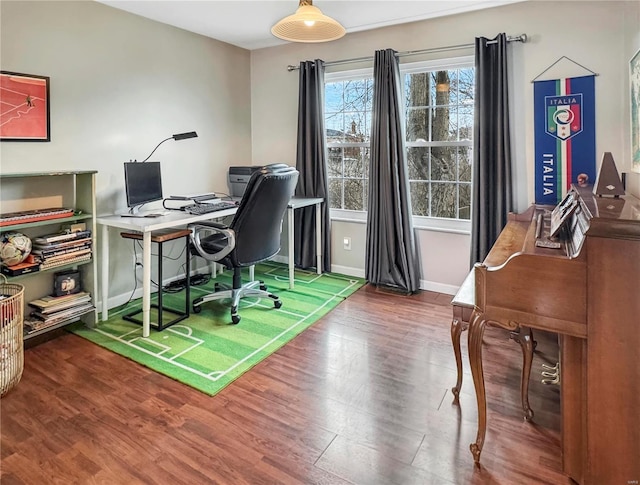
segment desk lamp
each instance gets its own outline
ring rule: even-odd
[[[173,135],[161,141],[152,151],[149,156],[144,159],[141,163],[146,162],[153,154],[161,144],[167,141],[172,139],[177,141],[197,137],[197,132],[193,131],[191,132],[187,132]]]

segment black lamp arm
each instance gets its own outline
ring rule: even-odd
[[[173,139],[177,141],[197,137],[197,132],[193,131],[191,132],[187,132],[173,135],[161,141],[153,150],[141,163],[146,162],[153,154],[161,144],[171,139]]]
[[[153,154],[161,144],[169,140],[173,139],[173,136],[170,137],[165,139],[160,142],[152,151],[149,155],[149,156],[144,159],[141,163],[143,163],[147,161]]]

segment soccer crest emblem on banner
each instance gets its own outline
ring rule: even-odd
[[[570,94],[572,95],[549,96],[545,96],[545,103],[547,116],[546,133],[563,141],[567,140],[578,134],[582,131],[582,94]]]

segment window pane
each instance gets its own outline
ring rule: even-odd
[[[409,74],[405,76],[405,105],[408,107],[424,107],[432,105],[430,88],[431,84],[430,75],[427,71],[423,73],[419,73]]]
[[[474,118],[474,109],[473,105],[469,106],[465,105],[460,105],[457,110],[458,112],[459,140],[473,140]]]
[[[432,197],[432,211],[431,216],[435,217],[452,218],[456,218],[456,208],[457,184],[453,183],[431,183]]]
[[[347,112],[344,114],[345,122],[345,141],[351,143],[368,141],[367,136],[368,131],[366,116],[365,112]]]
[[[410,187],[412,210],[413,215],[422,216],[429,216],[429,185],[425,182],[410,182]]]
[[[340,142],[344,141],[344,117],[343,113],[337,113],[325,116],[325,127],[326,133],[327,143],[333,143]]]
[[[343,103],[342,97],[343,95],[343,82],[338,82],[334,83],[325,83],[325,113],[328,114],[335,113],[341,111]]]
[[[350,111],[366,111],[367,103],[370,96],[368,92],[369,88],[369,85],[365,79],[360,79],[356,80],[344,81],[344,109]]]
[[[408,147],[407,152],[408,172],[410,180],[429,180],[429,149],[426,147]]]
[[[456,153],[457,151],[455,147],[433,147],[431,151],[431,180],[438,181],[455,181],[457,178],[457,166]]]
[[[471,191],[471,184],[459,184],[459,218],[462,219],[470,220]]]
[[[437,71],[433,73],[432,72],[433,78],[435,97],[435,102],[436,106],[448,106],[451,102],[451,85],[449,73],[448,71]]]
[[[344,176],[354,178],[363,178],[365,171],[365,161],[361,147],[349,147],[344,149]]]
[[[328,181],[329,198],[330,204],[330,208],[342,209],[342,179],[333,179],[329,178]]]
[[[406,118],[406,136],[408,141],[428,141],[429,139],[428,133],[430,109],[426,108],[412,108],[407,111]]]
[[[342,177],[343,173],[343,167],[342,163],[343,155],[342,156],[343,150],[342,148],[328,148],[328,165],[327,167],[328,177]]]
[[[458,155],[459,173],[458,177],[460,181],[471,182],[472,169],[471,162],[472,158],[471,155],[472,149],[469,147],[460,147],[458,151]]]
[[[439,107],[434,109],[434,114],[432,128],[432,141],[451,141],[457,139],[457,124],[455,120],[451,120],[449,107]]]
[[[344,179],[344,209],[349,210],[364,210],[364,185],[363,180]]]

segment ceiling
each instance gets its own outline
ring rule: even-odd
[[[278,45],[287,43],[271,35],[270,29],[280,19],[294,13],[298,6],[298,0],[96,0],[103,4],[250,50]],[[313,5],[321,9],[323,13],[339,21],[346,28],[347,33],[368,30],[382,27],[488,8],[526,0],[324,0],[316,0]]]

